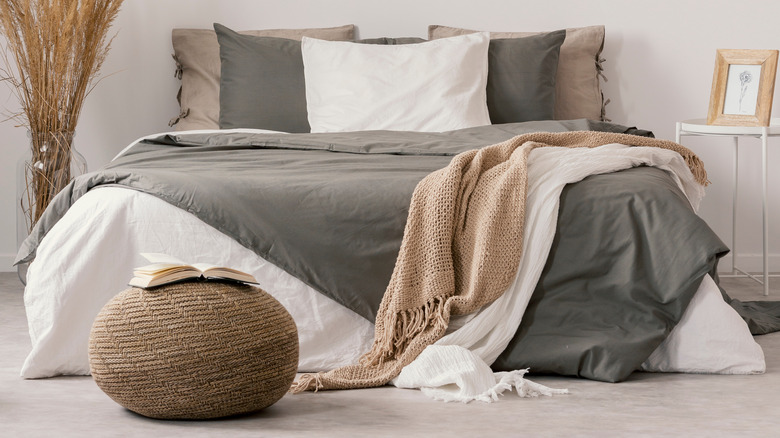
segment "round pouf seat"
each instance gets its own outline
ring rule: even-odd
[[[298,363],[298,336],[293,318],[277,300],[259,288],[239,283],[204,281],[193,281],[166,285],[149,289],[131,288],[119,293],[102,308],[93,325],[89,343],[90,369],[95,382],[110,397],[124,407],[144,416],[163,419],[208,419],[253,412],[271,405],[284,396],[294,380]]]

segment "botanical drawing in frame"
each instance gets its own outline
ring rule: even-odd
[[[772,104],[778,59],[778,50],[742,50],[718,49],[716,55],[716,59],[707,122],[711,125],[746,126],[770,126]]]

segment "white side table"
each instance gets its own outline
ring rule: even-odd
[[[775,118],[771,120],[769,127],[727,126],[707,125],[706,119],[693,119],[676,123],[676,142],[680,143],[682,135],[732,137],[734,146],[733,159],[733,176],[732,237],[732,273],[736,276],[747,276],[760,283],[764,286],[764,295],[769,296],[768,241],[769,240],[768,231],[769,222],[768,215],[767,194],[768,190],[767,179],[768,171],[767,158],[768,138],[780,136],[780,119]],[[736,223],[738,176],[738,143],[739,137],[749,137],[760,138],[762,142],[762,183],[763,233],[763,277],[759,278],[740,269],[736,265]]]

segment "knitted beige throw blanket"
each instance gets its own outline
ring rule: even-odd
[[[704,186],[708,183],[703,164],[693,152],[674,142],[623,134],[578,131],[561,133],[533,133],[518,136],[502,143],[456,155],[448,166],[429,175],[420,182],[414,191],[400,251],[393,272],[376,317],[374,342],[371,350],[361,357],[360,363],[321,373],[302,375],[290,390],[294,393],[310,390],[363,388],[384,385],[395,377],[426,348],[444,335],[451,316],[471,313],[494,301],[511,285],[519,264],[523,243],[528,155],[534,148],[549,146],[578,147],[595,147],[612,143],[663,148],[678,152],[685,160],[697,181]]]

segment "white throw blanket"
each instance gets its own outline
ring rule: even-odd
[[[556,391],[534,385],[522,378],[522,371],[516,371],[509,377],[501,373],[493,374],[489,367],[506,347],[516,331],[540,276],[551,248],[556,228],[560,194],[566,184],[577,182],[590,175],[606,173],[643,165],[652,166],[669,171],[696,210],[705,191],[696,181],[681,156],[675,152],[664,149],[610,144],[595,148],[566,148],[550,147],[534,149],[528,160],[528,194],[526,202],[525,245],[514,284],[498,299],[478,312],[452,321],[449,334],[437,341],[436,346],[456,345],[472,351],[475,355],[455,354],[452,350],[431,348],[404,369],[392,382],[395,386],[405,388],[425,388],[425,392],[435,398],[450,401],[492,400],[510,386],[502,383],[502,379],[520,382],[516,389],[524,396],[549,395]],[[442,374],[430,374],[429,369],[442,369]]]

